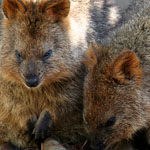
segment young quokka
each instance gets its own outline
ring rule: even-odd
[[[148,132],[147,133],[148,143],[150,140],[149,130],[150,124],[150,57],[150,4],[149,2],[141,8],[128,23],[124,24],[118,31],[114,32],[112,38],[109,35],[109,39],[105,39],[102,47],[95,46],[94,51],[92,47],[90,49],[87,53],[88,53],[88,57],[85,63],[88,69],[88,73],[86,77],[84,86],[85,90],[84,97],[84,117],[85,121],[89,127],[87,129],[93,136],[93,140],[95,143],[93,147],[96,147],[100,149],[109,149],[118,142],[125,140],[131,139],[133,134],[140,130],[145,128]],[[123,49],[128,49],[132,51],[125,50]]]
[[[139,60],[135,54],[131,51],[126,50],[118,54],[114,54],[111,48],[107,48],[95,46],[94,51],[91,46],[87,54],[88,56],[87,61],[86,59],[85,64],[88,68],[88,72],[87,76],[85,80],[85,85],[84,113],[84,117],[86,129],[91,135],[91,143],[93,148],[98,149],[106,149],[115,144],[125,139],[130,139],[133,133],[142,128],[146,126],[146,120],[150,111],[145,111],[148,107],[149,102],[145,103],[143,101],[140,97],[139,93],[142,75],[142,71],[139,64]]]
[[[24,148],[26,147],[35,145],[35,141],[42,142],[49,136],[56,138],[64,142],[79,143],[86,139],[82,129],[83,87],[84,70],[81,63],[81,59],[84,52],[88,46],[88,42],[95,39],[97,34],[94,29],[95,25],[94,18],[98,21],[95,10],[101,10],[103,3],[98,0],[90,1],[48,0],[3,0],[2,7],[4,16],[1,27],[0,54],[0,144],[6,143],[8,142],[18,147]],[[103,12],[99,11],[97,16]]]

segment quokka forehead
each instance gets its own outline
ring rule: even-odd
[[[20,28],[20,34],[27,36],[30,36],[30,38],[36,39],[36,38],[41,36],[46,37],[47,33],[46,35],[46,30],[48,33],[50,21],[49,23],[48,20],[44,21],[44,18],[41,16],[36,16],[38,15],[32,16],[29,15],[31,14],[26,14],[28,15],[23,15],[23,17],[22,17],[17,20],[16,19],[17,24],[16,26],[16,30]]]

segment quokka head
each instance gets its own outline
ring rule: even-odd
[[[94,149],[103,150],[115,146],[116,143],[124,139],[130,139],[135,131],[140,128],[141,124],[143,125],[140,114],[140,109],[138,99],[139,98],[137,90],[140,88],[141,77],[142,75],[142,71],[140,67],[139,60],[134,52],[128,50],[124,50],[118,54],[115,54],[111,48],[107,48],[96,46],[91,45],[90,48],[87,52],[87,57],[84,61],[85,66],[87,67],[88,73],[86,77],[85,82],[84,89],[85,87],[84,96],[84,111],[83,116],[85,128],[89,135],[91,142],[91,147]]]
[[[22,83],[29,88],[34,87],[38,87],[43,84],[47,84],[67,77],[71,75],[71,70],[74,69],[75,60],[71,55],[70,46],[67,31],[69,27],[67,19],[69,14],[70,4],[69,0],[38,0],[35,2],[31,0],[3,0],[2,8],[4,16],[2,25],[1,54],[0,67],[1,71],[1,75],[6,79],[12,82]]]

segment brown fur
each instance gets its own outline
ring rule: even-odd
[[[84,100],[84,116],[86,131],[89,133],[94,146],[99,149],[105,149],[98,146],[103,143],[106,147],[106,149],[111,149],[117,143],[125,139],[127,140],[131,139],[133,134],[137,131],[143,128],[148,127],[149,123],[150,104],[147,99],[141,98],[140,91],[142,90],[141,83],[142,75],[142,71],[139,60],[136,55],[133,51],[125,50],[118,52],[113,51],[113,47],[100,47],[96,45],[90,48],[87,52],[87,58],[84,62],[88,69],[88,73],[85,82],[84,89],[85,87]],[[108,121],[111,117],[116,117],[116,122],[111,126],[107,127]],[[143,86],[143,79],[142,84]]]
[[[124,24],[122,26],[120,29],[112,33],[105,39],[100,43],[104,45],[101,47],[94,47],[90,49],[88,57],[85,64],[88,68],[89,72],[85,80],[85,89],[84,112],[84,116],[88,132],[94,135],[91,141],[96,141],[97,147],[100,143],[105,145],[107,150],[107,148],[113,149],[112,146],[123,139],[132,139],[133,134],[135,134],[140,130],[144,128],[149,130],[150,122],[149,116],[150,112],[150,33],[150,5],[149,1],[141,1],[142,5],[139,4],[139,11],[136,12],[131,20]],[[111,127],[107,128],[105,123],[112,117],[116,117],[116,122]],[[124,52],[124,49],[128,49],[133,51]],[[148,138],[149,138],[150,132],[147,133]],[[148,139],[148,143],[150,140]]]
[[[112,67],[112,75],[114,79],[119,80],[117,81],[121,84],[125,83],[125,79],[132,79],[132,77],[136,77],[136,80],[137,84],[141,82],[141,68],[139,68],[139,61],[135,54],[132,52],[128,52],[128,51],[124,53],[122,54],[124,55],[119,56],[114,62],[111,67]]]
[[[25,12],[26,8],[24,4],[23,5],[22,1],[18,0],[10,0],[8,1],[4,1],[3,4],[3,9],[4,13],[7,18],[14,18],[17,14],[19,11],[24,12]]]
[[[85,134],[82,128],[83,90],[83,81],[85,74],[85,72],[81,62],[84,52],[88,47],[88,43],[94,40],[98,34],[95,28],[101,29],[104,33],[100,32],[102,38],[108,30],[113,28],[118,19],[118,15],[111,17],[110,13],[107,18],[103,19],[106,6],[108,7],[107,11],[109,11],[109,7],[104,0],[94,0],[90,1],[80,0],[73,1],[65,0],[3,0],[2,7],[4,15],[1,28],[0,71],[0,135],[0,143],[8,142],[8,141],[17,146],[22,147],[26,147],[34,145],[35,143],[34,139],[30,141],[27,129],[27,123],[34,115],[38,118],[43,110],[49,110],[53,122],[51,132],[52,138],[58,139],[62,142],[70,142],[74,144],[79,143],[85,140]],[[38,80],[38,86],[35,88],[30,88],[25,81],[32,76],[36,76]],[[49,49],[52,53],[49,59],[43,60],[44,56],[46,56]],[[105,23],[106,31],[103,28]],[[109,21],[109,17],[112,19]]]
[[[27,1],[11,0],[3,0],[3,8],[5,15],[2,26],[2,43],[0,61],[0,108],[0,143],[10,142],[19,147],[35,146],[35,141],[30,139],[27,130],[27,121],[34,116],[38,118],[43,110],[49,110],[53,124],[51,131],[51,136],[58,139],[62,142],[66,142],[79,143],[84,140],[84,137],[81,123],[82,121],[82,93],[84,70],[80,62],[82,52],[79,52],[79,57],[75,54],[76,47],[71,46],[68,35],[69,30],[66,26],[70,3],[66,0],[58,1],[36,1],[38,2]],[[26,85],[26,77],[35,73],[39,80],[39,85],[35,88],[31,88]],[[52,55],[48,60],[44,61],[42,60],[43,56],[49,49],[52,49]],[[22,60],[17,59],[15,52],[17,49],[20,53]],[[66,20],[64,24],[64,20]]]
[[[70,1],[68,0],[63,1],[65,0],[54,0],[52,1],[47,1],[46,4],[43,0],[42,4],[43,2],[43,6],[41,3],[41,6],[42,12],[45,12],[52,16],[55,16],[56,19],[61,19],[63,17],[69,16],[68,15],[70,8]]]

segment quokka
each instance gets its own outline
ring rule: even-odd
[[[126,24],[123,25],[119,30],[114,33],[113,38],[107,39],[104,45],[91,47],[87,52],[87,59],[83,62],[87,68],[88,72],[85,80],[84,89],[84,112],[83,114],[85,122],[85,126],[87,131],[91,136],[91,140],[95,149],[115,149],[114,146],[124,140],[132,139],[132,136],[138,131],[142,129],[147,129],[147,139],[149,144],[149,133],[150,121],[149,117],[150,111],[150,20],[150,13],[149,11],[150,5],[146,5],[141,11],[137,13],[135,17]],[[129,146],[129,149],[132,149],[132,146]]]

